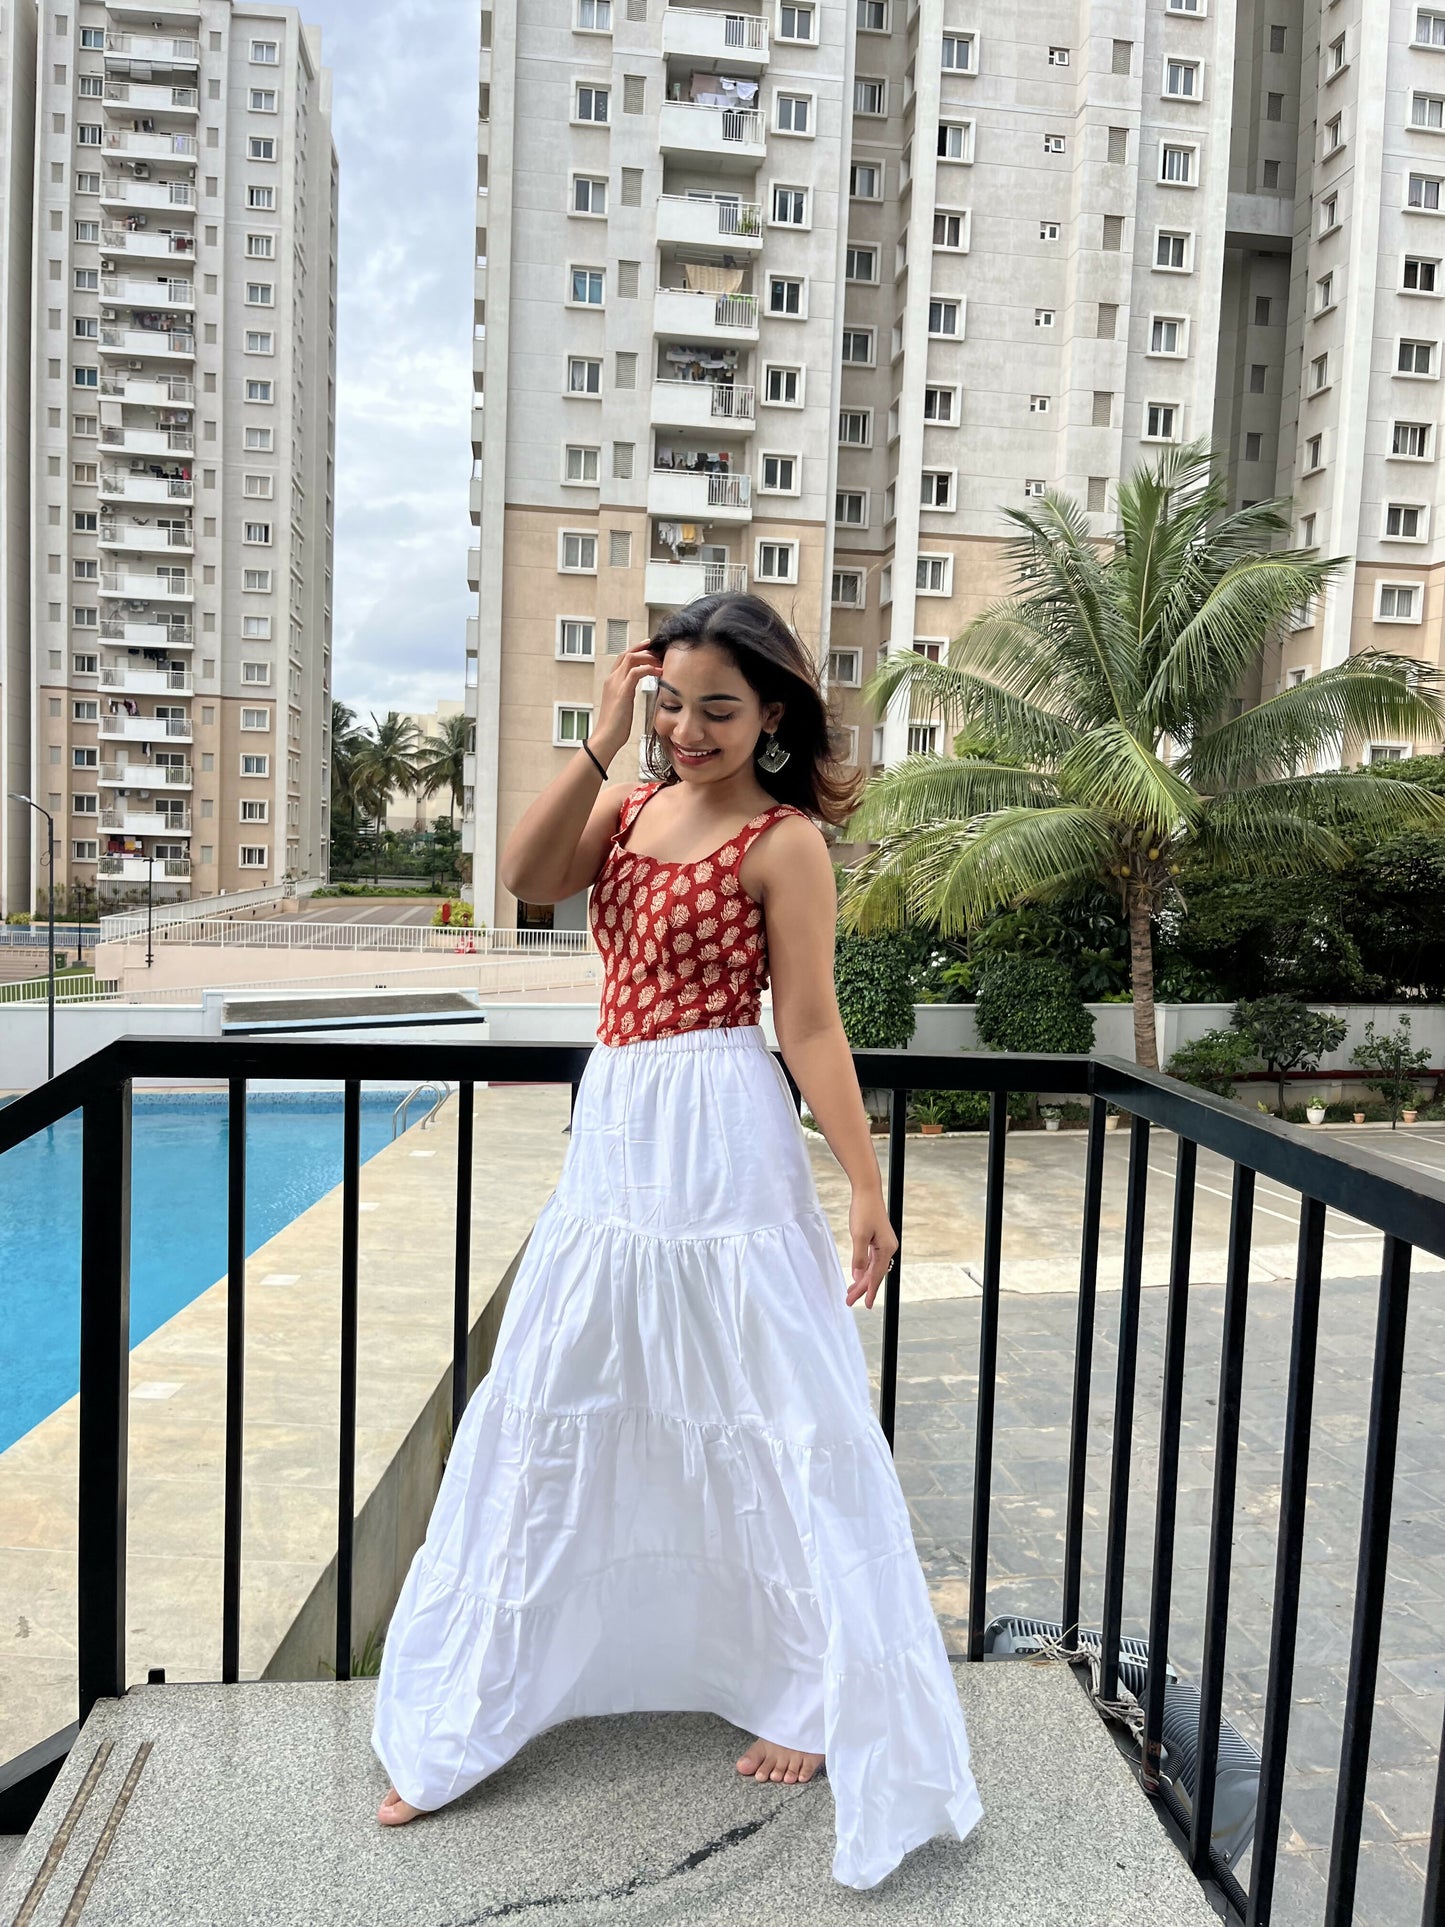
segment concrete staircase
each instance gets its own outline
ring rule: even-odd
[[[936,1840],[916,1849],[880,1887],[862,1895],[832,1881],[833,1801],[825,1776],[806,1786],[760,1786],[738,1779],[733,1764],[747,1736],[714,1715],[644,1715],[572,1722],[540,1736],[498,1774],[436,1815],[401,1829],[381,1829],[373,1816],[387,1779],[368,1746],[375,1681],[146,1686],[96,1706],[0,1891],[0,1926],[52,1927],[83,1912],[83,1927],[462,1927],[532,1913],[553,1927],[653,1927],[779,1918],[819,1927],[868,1918],[882,1927],[1106,1927],[1146,1919],[1155,1927],[1206,1927],[1216,1918],[1072,1673],[1018,1661],[955,1666],[986,1817],[966,1842]]]

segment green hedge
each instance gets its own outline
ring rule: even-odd
[[[1080,999],[1072,974],[1061,962],[1041,957],[1002,956],[990,959],[982,974],[976,1006],[976,1020],[979,1040],[991,1049],[1017,1053],[1087,1053],[1094,1047],[1095,1021]]]

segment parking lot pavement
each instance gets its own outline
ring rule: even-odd
[[[297,920],[351,923],[401,924],[430,925],[440,899],[347,897],[308,900],[301,909]]]

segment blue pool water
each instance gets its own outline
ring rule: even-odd
[[[0,1156],[0,1443],[2,1451],[78,1390],[81,1123],[78,1114]],[[132,1131],[131,1344],[137,1345],[226,1272],[227,1125],[225,1096],[135,1093]],[[252,1093],[248,1103],[246,1248],[249,1255],[342,1181],[342,1094],[338,1092],[295,1094]],[[390,1141],[397,1093],[363,1094],[360,1150],[363,1162]]]

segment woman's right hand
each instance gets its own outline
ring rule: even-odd
[[[616,658],[604,683],[596,721],[588,736],[595,749],[600,742],[605,752],[603,760],[607,760],[625,745],[631,736],[637,686],[643,677],[658,673],[662,657],[646,641],[633,645]]]

